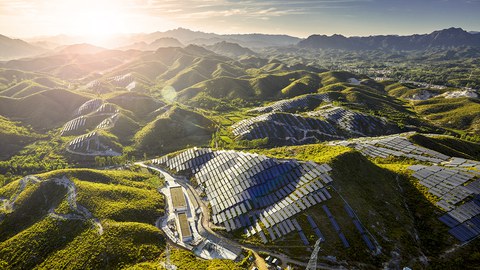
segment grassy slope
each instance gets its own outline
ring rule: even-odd
[[[414,134],[408,138],[413,142],[417,144],[450,156],[468,158],[466,159],[480,160],[480,144],[459,139],[454,137],[446,136],[441,136],[431,137],[419,134]]]
[[[66,189],[51,182],[43,182],[39,184],[30,184],[18,197],[13,211],[5,213],[5,217],[0,223],[1,230],[0,239],[0,262],[7,265],[6,269],[39,267],[51,269],[64,268],[92,268],[113,269],[155,259],[161,254],[165,243],[160,231],[153,226],[155,219],[163,214],[164,203],[162,197],[155,189],[162,182],[154,175],[124,171],[102,171],[79,169],[77,170],[60,170],[38,175],[42,179],[66,176],[75,183],[77,191],[77,203],[87,208],[103,224],[103,233],[101,236],[89,220],[56,220],[48,215],[48,210],[54,208],[56,213],[68,214],[70,210],[65,200]],[[10,198],[18,187],[18,180],[0,188],[0,196]]]
[[[418,114],[423,116],[427,119],[444,127],[453,129],[464,130],[474,133],[478,133],[480,130],[480,114],[478,113],[480,110],[480,102],[478,99],[468,98],[458,98],[452,99],[434,98],[429,100],[414,102],[413,107]]]
[[[192,144],[203,145],[207,144],[210,139],[213,132],[213,122],[198,113],[173,106],[170,110],[160,116],[155,120],[149,123],[136,134],[134,138],[136,145],[136,150],[142,153],[154,154],[165,153],[180,149]]]
[[[23,123],[28,124],[37,129],[48,130],[61,125],[70,119],[75,109],[86,101],[88,100],[88,98],[79,94],[64,90],[57,90],[59,89],[45,91],[19,99],[0,97],[0,115],[21,120]]]
[[[13,122],[1,116],[0,117],[0,160],[5,158],[9,156],[22,148],[22,147],[36,139],[38,139],[40,136],[36,134],[30,129],[22,126],[17,122]]]

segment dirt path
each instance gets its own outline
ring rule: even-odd
[[[259,270],[268,270],[268,267],[265,261],[258,253],[253,250],[250,250],[253,252],[255,259],[255,263],[256,265]]]
[[[56,178],[51,180],[56,184],[65,187],[67,190],[67,199],[70,209],[75,213],[71,214],[63,215],[56,214],[51,208],[53,217],[60,217],[66,219],[81,219],[92,222],[93,226],[97,228],[99,235],[103,235],[103,227],[98,219],[94,217],[92,213],[88,209],[77,203],[77,196],[76,187],[74,183],[69,179],[65,175],[61,178]]]

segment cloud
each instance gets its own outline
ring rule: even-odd
[[[321,9],[343,8],[352,7],[362,2],[369,2],[372,0],[321,0],[307,1],[309,0],[294,1],[274,0],[264,1],[212,0],[193,0],[179,1],[149,0],[144,2],[147,12],[151,15],[162,15],[167,10],[177,15],[177,19],[187,20],[241,16],[252,19],[265,19],[273,17],[310,14],[317,12]]]

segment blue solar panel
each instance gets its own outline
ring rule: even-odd
[[[332,216],[332,215],[330,211],[326,205],[323,205],[322,207],[325,212],[329,218],[330,217]]]
[[[239,219],[242,227],[246,227],[246,223],[243,215],[242,215],[238,217],[240,218]]]
[[[353,222],[358,231],[362,234],[364,234],[365,233],[364,228],[363,228],[358,220],[354,219]]]
[[[469,220],[469,221],[464,222],[463,225],[471,231],[476,235],[480,234],[480,228],[475,225],[474,223]]]
[[[350,247],[348,242],[343,233],[341,232],[338,234],[345,248],[349,248]]]
[[[246,224],[246,226],[250,226],[251,224],[250,218],[247,216],[246,215],[244,220]]]
[[[369,249],[373,251],[374,249],[375,251],[375,248],[373,244],[369,238],[366,234],[362,234],[362,238],[366,244]]]
[[[477,195],[473,200],[476,204],[480,206],[480,195]]]
[[[439,218],[439,220],[451,228],[452,228],[459,225],[460,223],[449,214],[447,213]]]
[[[313,230],[315,234],[316,234],[318,238],[325,239],[325,238],[321,232],[318,227],[316,228],[313,229]]]
[[[330,219],[332,225],[337,232],[341,231],[340,230],[340,228],[338,224],[334,218],[332,217],[328,218]]]
[[[351,218],[355,218],[355,215],[352,209],[347,205],[344,206],[344,207],[347,213]]]
[[[473,217],[470,221],[476,226],[480,228],[480,215],[476,215],[478,216]]]
[[[453,235],[454,237],[463,242],[466,242],[476,236],[468,229],[462,224],[458,226],[449,230],[449,233]]]
[[[317,228],[317,226],[315,222],[311,216],[307,215],[307,219],[313,229]]]

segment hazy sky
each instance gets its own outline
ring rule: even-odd
[[[303,37],[313,34],[332,34],[337,33],[346,35],[400,34],[423,33],[454,26],[470,30],[480,30],[480,0],[297,0],[277,0],[255,1],[226,0],[53,0],[0,0],[0,34],[16,37],[23,37],[60,34],[101,36],[113,33],[149,32],[166,30],[181,27],[209,32],[224,33],[283,33]]]

